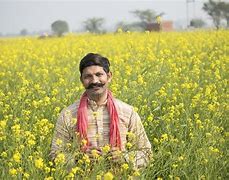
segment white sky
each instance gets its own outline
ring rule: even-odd
[[[51,0],[47,1],[41,0],[0,0],[0,33],[4,34],[11,33],[19,33],[21,29],[26,28],[30,32],[42,30],[50,30],[51,23],[58,19],[67,21],[71,30],[73,31],[82,29],[82,22],[91,17],[101,17],[105,18],[104,28],[112,30],[116,24],[121,21],[128,22],[138,21],[130,11],[138,9],[152,9],[158,13],[163,12],[166,14],[162,17],[162,20],[172,20],[176,24],[178,23],[184,27],[186,26],[187,13],[186,0],[142,0],[144,1],[136,0],[106,0],[101,1],[95,0],[66,0],[68,1],[60,0]],[[209,18],[202,9],[203,3],[208,0],[195,0],[195,3],[188,3],[189,19],[194,17],[203,19],[209,22]]]

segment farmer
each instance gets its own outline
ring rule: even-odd
[[[86,91],[82,95],[79,101],[76,102],[63,110],[62,111],[57,121],[52,142],[51,151],[51,156],[54,160],[59,151],[69,157],[65,157],[68,162],[76,161],[66,154],[64,146],[74,142],[74,136],[78,136],[80,140],[75,142],[79,144],[83,144],[81,150],[88,154],[89,157],[93,159],[92,152],[100,154],[102,153],[101,148],[107,145],[110,147],[110,154],[114,162],[118,162],[129,161],[128,153],[124,153],[132,146],[136,146],[134,157],[134,164],[137,168],[146,166],[149,160],[151,152],[151,145],[147,137],[139,116],[134,110],[133,107],[125,103],[118,99],[114,98],[111,92],[108,88],[108,86],[112,78],[112,74],[110,71],[110,63],[108,59],[98,54],[88,53],[81,61],[79,66],[80,74],[80,79]],[[134,140],[136,142],[129,142],[130,139]],[[116,152],[122,152],[121,154]]]

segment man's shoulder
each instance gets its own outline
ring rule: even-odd
[[[71,114],[75,114],[77,111],[80,101],[81,100],[78,100],[76,101],[72,104],[66,107],[62,110],[62,113],[66,113],[70,112]]]
[[[114,102],[116,106],[116,107],[118,110],[120,112],[126,114],[124,113],[131,114],[133,113],[133,106],[130,105],[125,102],[122,101],[122,100],[115,98],[114,97]]]

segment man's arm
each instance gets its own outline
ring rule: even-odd
[[[67,151],[68,145],[72,145],[73,138],[72,135],[71,122],[70,120],[71,118],[69,113],[67,113],[63,110],[60,114],[60,115],[56,123],[52,142],[51,146],[51,150],[50,155],[51,159],[55,162],[55,158],[57,157],[58,153],[63,153],[65,156],[65,161],[67,164],[67,166],[73,165],[74,163],[74,159],[72,153],[70,153]]]
[[[133,110],[133,111],[130,118],[129,129],[129,133],[131,133],[135,136],[133,141],[132,144],[137,146],[133,147],[134,148],[135,160],[135,164],[137,168],[146,166],[149,161],[152,154],[151,145],[149,141],[138,113]],[[127,139],[131,139],[130,137]]]

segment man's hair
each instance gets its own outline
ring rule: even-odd
[[[101,56],[100,54],[88,53],[85,57],[84,56],[80,62],[79,68],[80,72],[81,76],[82,75],[83,69],[87,67],[95,65],[103,67],[104,70],[107,74],[110,70],[109,69],[110,64],[109,60],[105,57]]]

